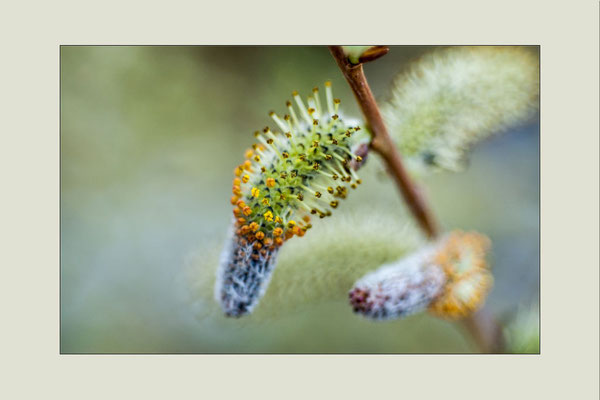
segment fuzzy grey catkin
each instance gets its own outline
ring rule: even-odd
[[[426,263],[432,251],[431,245],[399,261],[384,265],[375,271],[369,273],[356,282],[349,294],[350,302],[354,312],[359,313],[370,319],[381,320],[401,318],[425,310],[436,296],[441,292],[446,279],[442,270],[438,265]]]

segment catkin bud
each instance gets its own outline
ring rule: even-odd
[[[401,318],[428,309],[437,316],[449,319],[463,318],[478,309],[483,303],[494,281],[485,258],[490,246],[490,240],[485,236],[474,232],[470,233],[454,231],[437,241],[394,263],[382,266],[377,270],[366,275],[357,282],[349,294],[351,305],[355,311],[369,318],[378,319]]]

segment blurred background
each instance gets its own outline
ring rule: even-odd
[[[265,309],[278,311],[240,320],[225,320],[212,298],[211,288],[217,256],[230,224],[231,208],[229,201],[233,168],[240,163],[245,149],[253,142],[252,132],[269,124],[268,110],[283,111],[293,89],[307,96],[313,87],[331,79],[335,96],[341,98],[345,114],[361,117],[351,92],[326,47],[91,47],[67,46],[61,49],[61,352],[65,353],[299,353],[405,353],[476,352],[475,345],[459,325],[422,314],[399,321],[373,323],[353,314],[343,295],[291,307],[291,302],[264,305]],[[486,304],[502,321],[512,321],[517,311],[536,309],[539,295],[539,128],[538,118],[476,146],[466,173],[434,175],[423,181],[430,203],[445,228],[481,231],[492,239],[495,286]],[[378,158],[371,155],[361,176],[365,182],[331,218],[320,222],[322,230],[355,216],[384,221],[389,230],[401,229],[409,221],[393,183],[386,178]],[[394,76],[431,47],[392,47],[388,55],[364,67],[375,95],[383,99]],[[275,270],[273,284],[284,286]]]

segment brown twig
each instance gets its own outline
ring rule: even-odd
[[[386,54],[390,50],[383,46],[377,46],[368,50],[359,58],[359,64],[352,64],[348,59],[341,46],[329,46],[330,51],[351,88],[366,120],[368,126],[373,137],[369,148],[382,157],[410,210],[427,236],[432,239],[439,235],[439,231],[432,214],[420,192],[410,178],[404,167],[400,156],[389,134],[381,116],[379,109],[364,74],[362,63],[374,60]],[[462,320],[463,324],[472,336],[482,352],[489,353],[503,352],[504,345],[501,327],[487,309],[483,308],[474,314]],[[361,149],[365,156],[369,149]]]

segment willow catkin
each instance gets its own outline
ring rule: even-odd
[[[486,258],[490,245],[489,239],[484,235],[474,232],[452,231],[434,243],[426,245],[397,261],[384,265],[360,278],[349,293],[350,303],[354,311],[368,318],[376,320],[402,318],[427,309],[436,316],[448,319],[458,319],[468,316],[482,306],[487,295],[492,287],[493,281]]]
[[[389,100],[381,103],[382,115],[394,140],[408,167],[415,172],[442,170],[458,171],[464,168],[468,151],[472,145],[496,132],[500,132],[527,120],[537,108],[539,93],[539,61],[535,53],[525,48],[512,46],[461,46],[436,50],[427,54],[412,64],[408,70],[398,76],[393,83]]]
[[[330,82],[325,84],[326,94],[325,107],[321,102],[317,88],[313,89],[313,96],[308,98],[308,108],[296,91],[293,95],[299,114],[288,100],[287,105],[289,113],[280,118],[274,111],[269,114],[280,130],[272,130],[268,127],[254,133],[258,143],[245,152],[246,160],[235,168],[231,201],[234,217],[233,228],[227,245],[221,257],[215,293],[226,315],[238,317],[250,313],[264,293],[276,262],[277,253],[284,242],[295,236],[303,237],[312,226],[311,217],[324,218],[330,216],[351,189],[355,189],[361,182],[350,164],[363,161],[355,152],[358,146],[368,141],[368,136],[362,132],[357,122],[342,117],[339,109],[340,101],[332,96]]]

